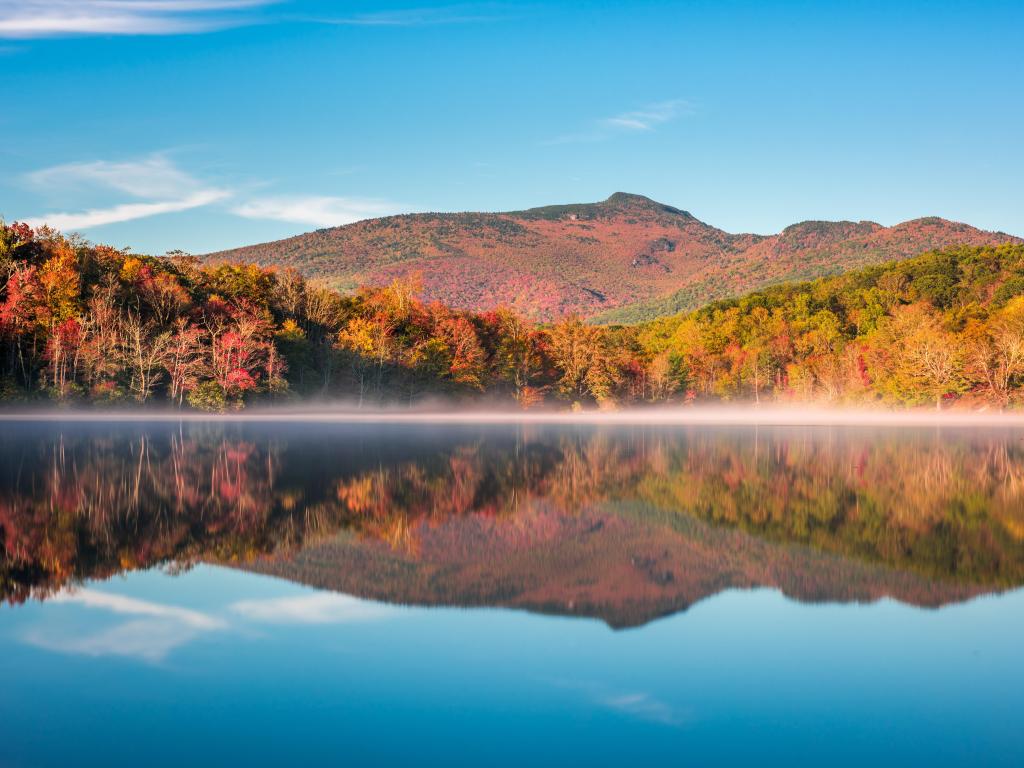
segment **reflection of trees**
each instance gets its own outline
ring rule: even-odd
[[[755,444],[744,434],[730,440],[694,435],[683,450],[676,450],[669,471],[645,475],[636,493],[661,506],[676,508],[711,521],[740,527],[750,533],[924,572],[930,575],[993,583],[1020,583],[1024,574],[1024,449],[1006,437],[961,440],[938,435],[881,438],[869,434],[827,440],[809,432],[782,437],[779,432]]]
[[[493,449],[474,442],[451,445],[416,456],[415,460],[378,457],[376,461],[323,467],[325,455],[280,443],[233,439],[213,432],[95,438],[21,439],[15,448],[0,446],[0,537],[3,547],[0,577],[1,593],[13,601],[45,593],[75,579],[106,577],[121,571],[172,562],[186,564],[201,559],[227,563],[244,562],[260,554],[287,553],[344,528],[415,550],[415,526],[469,514],[496,516],[513,514],[558,458],[543,446],[512,445]]]
[[[248,442],[221,439],[200,440],[170,434],[165,440],[144,436],[131,440],[104,439],[90,440],[62,439],[30,446],[16,466],[9,463],[0,494],[0,523],[5,551],[4,591],[23,598],[28,588],[58,586],[70,578],[102,576],[173,559],[188,559],[209,553],[231,559],[259,547],[268,539],[267,521],[289,504],[288,495],[273,492],[276,457]]]
[[[568,515],[595,505],[635,502],[662,510],[645,524],[658,525],[691,516],[781,542],[791,542],[942,578],[995,586],[1024,583],[1024,447],[1006,435],[885,434],[804,430],[733,431],[573,430],[436,439],[396,454],[392,439],[381,438],[364,451],[340,436],[325,444],[247,437],[194,428],[186,432],[150,431],[52,436],[28,432],[0,444],[0,592],[12,601],[45,593],[65,583],[163,563],[245,562],[264,554],[284,555],[345,529],[415,554],[423,528],[474,515],[494,518],[511,531],[539,505]]]
[[[337,499],[349,524],[358,531],[414,552],[417,545],[415,533],[417,525],[444,522],[452,517],[472,514],[493,517],[513,516],[527,504],[557,461],[556,455],[540,446],[517,445],[509,449],[493,448],[480,441],[457,445],[420,461],[408,461],[339,479],[336,490]]]

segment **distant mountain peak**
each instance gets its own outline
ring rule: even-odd
[[[689,212],[664,204],[642,195],[625,192],[615,192],[606,199],[605,204],[616,207],[633,209],[642,208],[661,213],[671,213],[693,218]]]
[[[604,202],[608,204],[617,205],[637,205],[661,207],[661,204],[646,196],[638,194],[618,191],[614,193],[607,198]]]
[[[362,285],[379,285],[416,272],[423,277],[423,297],[461,308],[484,310],[506,305],[533,319],[550,320],[574,313],[611,322],[633,321],[678,311],[782,281],[822,276],[949,246],[997,244],[1017,239],[936,218],[924,218],[890,227],[867,221],[803,221],[773,235],[731,234],[698,220],[687,212],[634,193],[619,191],[598,202],[555,205],[497,213],[420,213],[374,219],[208,256],[212,260],[291,266],[331,287],[350,292]]]
[[[555,220],[564,219],[573,220],[606,219],[613,216],[626,215],[642,215],[649,218],[656,218],[665,216],[680,217],[688,221],[698,221],[689,212],[664,204],[642,195],[624,192],[616,192],[602,201],[590,203],[564,204],[545,206],[509,212],[504,215],[519,219],[536,220]]]

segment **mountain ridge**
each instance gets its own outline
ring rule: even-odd
[[[1020,238],[932,216],[914,219],[888,227],[872,221],[803,220],[775,234],[730,233],[699,220],[688,211],[633,193],[617,192],[601,202],[544,206],[509,212],[424,212],[369,219],[338,227],[325,228],[283,239],[205,255],[211,262],[242,262],[290,267],[330,287],[347,291],[417,274],[422,275],[424,299],[479,311],[506,305],[535,320],[552,320],[573,313],[605,322],[636,322],[670,311],[689,310],[707,302],[790,280],[809,279],[955,245],[980,245],[1021,242]]]

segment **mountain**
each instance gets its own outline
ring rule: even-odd
[[[789,280],[812,278],[956,244],[979,245],[1021,241],[1017,238],[937,218],[923,218],[888,227],[871,222],[802,222],[776,235],[731,234],[702,222],[687,212],[634,194],[617,193],[600,203],[552,206],[505,213],[423,213],[372,219],[280,240],[206,255],[206,260],[288,266],[341,291],[386,282],[415,272],[423,275],[424,298],[478,311],[506,304],[532,319],[550,320],[573,312],[607,321],[636,321],[696,307],[709,301]]]

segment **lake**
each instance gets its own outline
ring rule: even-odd
[[[1005,428],[712,426],[255,422],[0,422],[0,679],[0,766],[373,764],[382,765],[1019,765],[1024,764],[1024,664],[1024,430]]]

